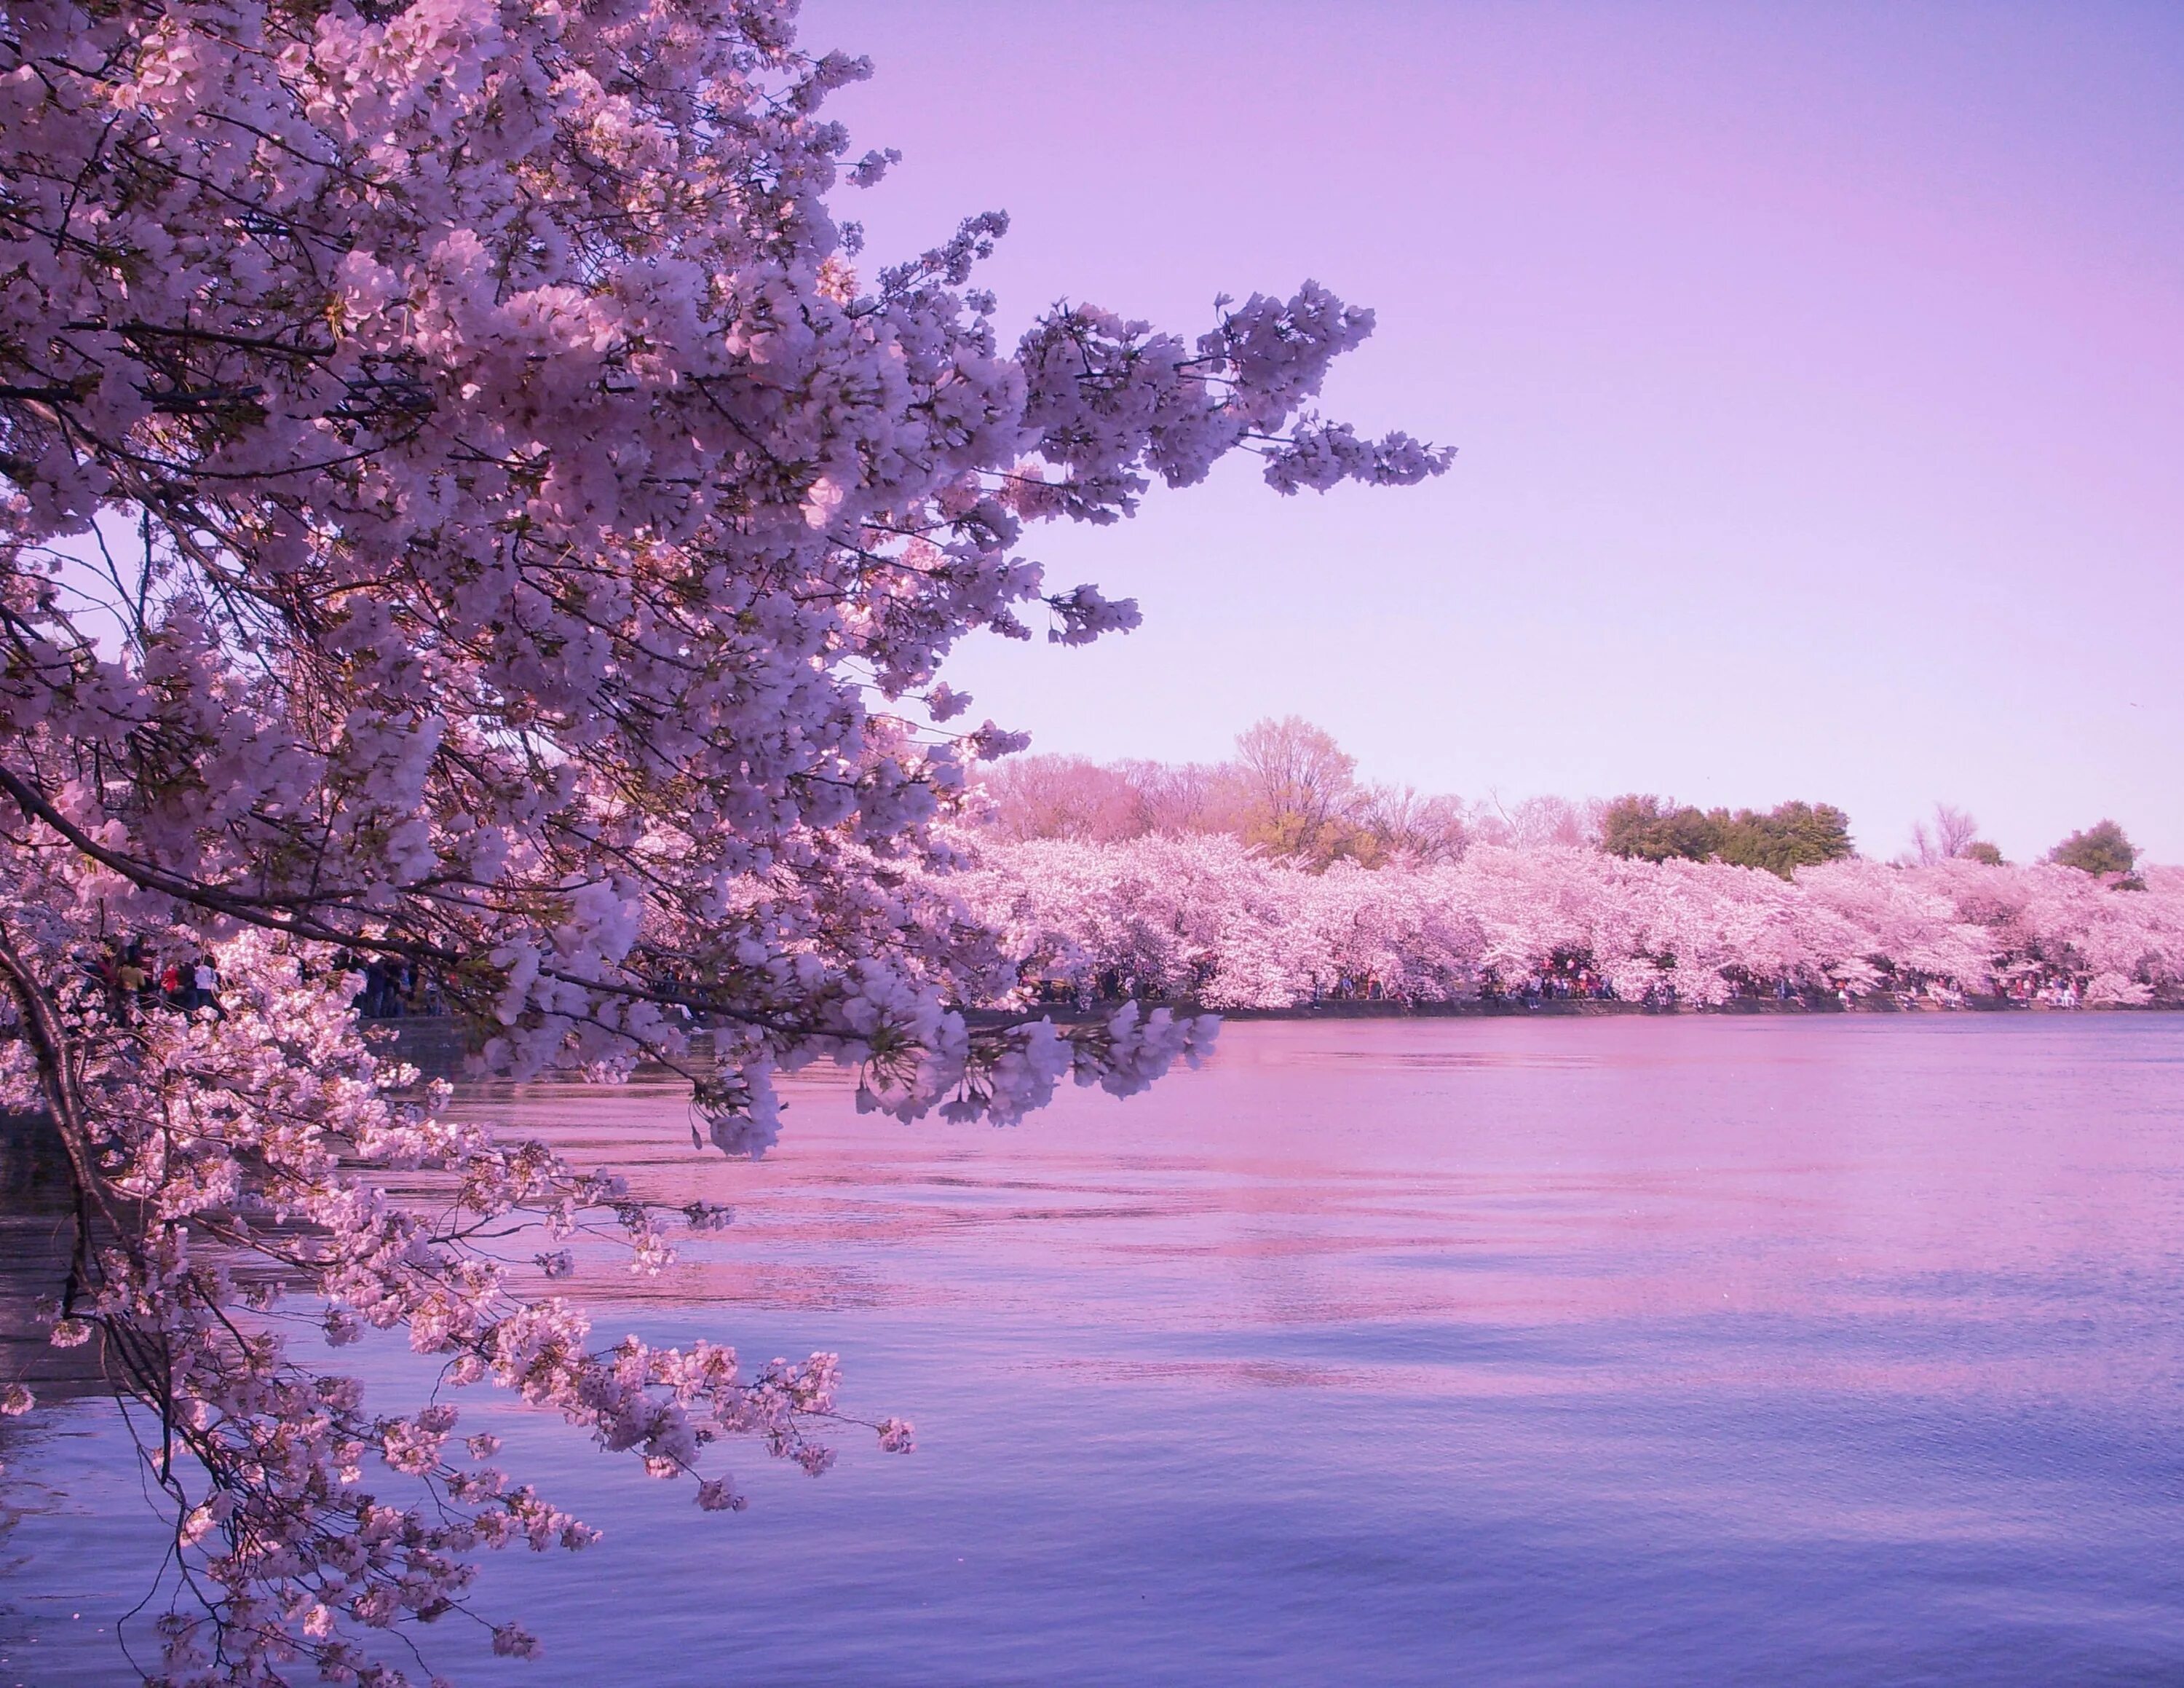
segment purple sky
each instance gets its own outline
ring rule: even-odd
[[[1006,209],[1015,227],[987,272],[1009,327],[1064,294],[1195,333],[1217,292],[1286,291],[1308,276],[1379,311],[1379,331],[1330,383],[1329,413],[1458,445],[1455,470],[1427,489],[1279,499],[1241,464],[1112,529],[1037,534],[1051,579],[1139,597],[1145,628],[1079,652],[977,640],[950,677],[1045,751],[1212,759],[1256,716],[1297,712],[1332,729],[1370,774],[1474,796],[1648,791],[1733,806],[1805,796],[1842,803],[1867,853],[1893,854],[1936,797],[1969,808],[2014,860],[2107,813],[2162,860],[2184,852],[2184,8],[2170,4],[1925,5],[888,3],[809,0],[805,42],[870,53],[879,75],[838,102],[857,141],[906,154],[881,189],[844,197],[883,260],[932,243],[967,212]]]

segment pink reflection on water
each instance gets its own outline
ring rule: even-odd
[[[1084,1092],[1010,1131],[857,1115],[843,1074],[798,1080],[782,1145],[764,1163],[731,1163],[688,1151],[671,1089],[643,1084],[616,1093],[536,1088],[473,1104],[578,1154],[629,1162],[646,1193],[733,1203],[738,1224],[650,1285],[604,1270],[586,1290],[653,1304],[969,1312],[1055,1322],[1072,1351],[1028,1362],[1096,1367],[1150,1385],[1352,1385],[1469,1394],[1676,1387],[2025,1395],[2148,1389],[2176,1372],[2176,1344],[2058,1341],[2053,1317],[2089,1295],[2129,1306],[2133,1281],[2164,1283],[2176,1270],[2177,1088],[2155,1082],[2174,1042],[2118,1020],[2098,1050],[2057,1028],[2047,1062],[1993,1062],[1994,1035],[2042,1036],[2020,1021],[1604,1020],[1257,1023],[1231,1026],[1208,1069],[1125,1103]],[[1333,1365],[1288,1357],[1132,1357],[1134,1335],[1221,1335],[1340,1326],[1424,1332],[1398,1355]],[[1554,1366],[1474,1352],[1463,1339],[1511,1328],[1593,1332]],[[1916,1333],[1947,1321],[1948,1343],[1923,1352]],[[1857,1337],[1885,1326],[1898,1337],[1880,1350]],[[1791,1323],[1813,1339],[1774,1339]]]
[[[780,1150],[757,1165],[694,1154],[672,1089],[471,1091],[460,1104],[626,1165],[653,1193],[733,1202],[740,1219],[658,1281],[632,1279],[603,1250],[578,1277],[603,1333],[726,1336],[752,1357],[838,1348],[853,1407],[915,1417],[921,1450],[901,1461],[854,1442],[824,1483],[732,1450],[753,1508],[693,1531],[687,1487],[634,1482],[547,1417],[473,1391],[465,1422],[507,1436],[511,1464],[607,1533],[596,1551],[488,1565],[487,1603],[538,1619],[549,1674],[465,1658],[457,1675],[487,1685],[626,1680],[638,1634],[648,1683],[1265,1683],[1655,1687],[1664,1683],[2011,1685],[2184,1681],[2184,1517],[2176,1485],[2184,1432],[2184,1015],[1843,1020],[1442,1021],[1234,1026],[1212,1065],[1124,1104],[1085,1092],[1010,1132],[857,1116],[839,1078],[801,1083]],[[111,1419],[80,1411],[42,1454],[55,1494],[16,1538],[6,1599],[37,1610],[122,1612],[142,1593],[122,1568],[157,1560]],[[375,1387],[414,1388],[430,1362],[372,1343],[348,1351]],[[40,1660],[56,1688],[111,1681],[110,1649]]]

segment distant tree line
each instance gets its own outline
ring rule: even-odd
[[[1234,756],[1221,763],[1173,764],[1143,759],[1100,763],[1076,756],[1012,757],[986,769],[984,826],[1011,842],[1052,840],[1106,844],[1150,837],[1224,836],[1317,871],[1346,860],[1369,868],[1399,863],[1428,866],[1457,861],[1475,844],[1514,848],[1578,847],[1644,862],[1719,862],[1791,878],[1797,870],[1856,856],[1847,813],[1834,803],[1789,800],[1767,810],[1699,807],[1636,793],[1607,801],[1536,796],[1510,805],[1358,779],[1356,760],[1325,729],[1291,715],[1260,720],[1238,735]],[[1937,803],[1930,818],[1916,824],[1903,864],[1925,865],[1958,859],[2001,867],[2004,858],[1964,810]],[[2138,853],[2117,822],[2105,819],[2059,843],[2046,859],[2136,888]]]
[[[994,1005],[1032,999],[1095,1004],[1139,998],[1201,1008],[1279,1009],[1346,1001],[1474,1004],[1527,1009],[1571,1000],[1700,1009],[1760,1002],[1789,1009],[1892,1005],[1898,1008],[2184,1006],[2184,868],[2147,868],[2141,885],[2051,862],[1995,868],[1962,856],[1925,864],[1851,858],[1799,866],[1791,876],[1671,856],[1655,862],[1584,848],[1473,847],[1457,862],[1310,869],[1222,836],[991,843],[945,883],[1001,940],[1015,966],[1015,990]]]
[[[1474,844],[1589,847],[1598,843],[1602,804],[1537,796],[1510,807],[1419,792],[1411,785],[1360,781],[1355,759],[1324,729],[1294,716],[1260,720],[1238,735],[1234,757],[1217,763],[1171,764],[1141,759],[1100,764],[1077,756],[1013,757],[989,768],[984,776],[988,829],[1014,842],[1046,840],[1113,844],[1145,837],[1216,835],[1235,837],[1272,855],[1320,869],[1346,859],[1371,868],[1398,860],[1429,864],[1457,860]]]

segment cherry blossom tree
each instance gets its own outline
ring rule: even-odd
[[[549,1244],[604,1228],[652,1271],[714,1210],[659,1210],[616,1181],[451,1121],[445,1093],[374,1051],[350,1009],[363,964],[429,976],[487,1068],[521,1076],[564,1066],[608,1080],[649,1058],[688,1078],[701,1133],[729,1154],[761,1153],[777,1129],[772,1075],[813,1059],[854,1065],[869,1106],[1013,1119],[1067,1078],[1127,1092],[1203,1045],[1203,1022],[1129,1009],[1066,1030],[1022,1012],[972,1023],[961,1003],[1024,1004],[1014,959],[949,886],[967,769],[1021,744],[938,678],[953,643],[976,629],[1075,645],[1135,623],[1134,605],[1045,581],[1027,537],[1050,520],[1109,523],[1248,450],[1276,491],[1419,482],[1449,459],[1400,433],[1373,442],[1311,409],[1331,361],[1368,335],[1373,317],[1317,287],[1227,301],[1188,338],[1084,304],[1056,306],[1008,346],[973,273],[1006,224],[982,215],[919,257],[868,269],[830,196],[884,175],[822,111],[865,63],[799,47],[790,1],[183,0],[161,8],[4,0],[0,24],[0,1104],[42,1108],[58,1126],[76,1186],[76,1245],[52,1311],[55,1343],[93,1345],[143,1426],[148,1473],[172,1515],[181,1595],[164,1624],[163,1682],[403,1681],[397,1630],[468,1608],[474,1553],[511,1541],[580,1546],[584,1527],[493,1466],[490,1437],[457,1438],[452,1405],[382,1411],[282,1337],[299,1304],[336,1345],[375,1326],[440,1359],[448,1386],[498,1383],[722,1511],[740,1502],[708,1448],[733,1436],[822,1469],[837,1399],[832,1357],[751,1370],[723,1346],[595,1345],[581,1311],[551,1292],[569,1250],[504,1259],[479,1236],[534,1221]],[[415,1166],[448,1193],[427,1211],[387,1197],[379,1177]],[[172,963],[210,969],[209,1001],[146,987]],[[413,1498],[375,1501],[358,1484],[375,1462]],[[497,1624],[495,1651],[529,1653],[526,1634]]]
[[[1400,858],[1375,869],[1341,862],[1325,870],[1265,852],[1230,835],[1108,843],[981,844],[978,867],[951,882],[1015,960],[1018,973],[1093,1003],[1132,990],[1196,1007],[1282,1009],[1358,994],[1406,1003],[1458,1003],[1580,974],[1626,1003],[1666,1000],[1704,1009],[1756,993],[1797,999],[1901,992],[1998,998],[2034,978],[2094,1004],[2184,1003],[2184,869],[2147,869],[2143,891],[2120,888],[2060,864],[2003,869],[1964,857],[1916,868],[1857,859],[1799,867],[1788,880],[1764,869],[1671,858],[1658,864],[1583,848],[1475,844],[1454,862]]]

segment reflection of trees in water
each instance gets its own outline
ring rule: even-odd
[[[97,1341],[73,1350],[56,1349],[48,1339],[48,1327],[36,1317],[39,1305],[58,1296],[66,1277],[74,1231],[72,1186],[60,1137],[50,1121],[42,1116],[0,1115],[0,1383],[27,1382],[42,1404],[90,1393],[106,1393]]]

